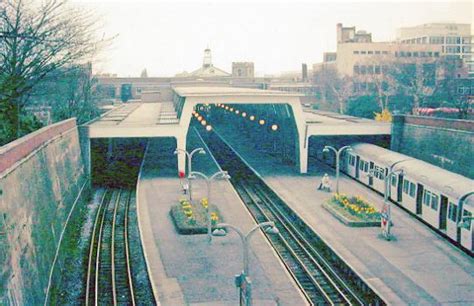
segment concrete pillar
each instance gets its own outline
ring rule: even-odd
[[[182,154],[177,154],[178,162],[178,173],[182,172],[185,173],[186,173],[186,154],[184,154],[180,153]],[[176,137],[177,143],[177,149],[187,150],[186,149],[186,134]]]
[[[121,85],[117,85],[116,87],[115,85],[115,97],[116,99],[120,99],[121,97]]]
[[[308,144],[305,142],[309,140],[302,138],[305,140],[301,141],[301,137],[300,136],[299,146],[299,150],[300,154],[299,155],[300,169],[300,173],[307,173],[308,163]]]
[[[83,161],[83,162],[87,176],[90,177],[91,175],[91,141],[89,137],[89,130],[88,126],[87,126],[81,125],[83,126],[78,126],[79,138],[80,145],[81,149],[81,154]]]

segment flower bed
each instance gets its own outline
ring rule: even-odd
[[[323,204],[323,207],[327,209],[332,214],[342,222],[347,225],[357,227],[376,226],[380,226],[380,213],[371,205],[365,200],[362,197],[356,196],[349,197],[343,194],[335,194],[328,202]]]
[[[187,199],[180,199],[179,204],[172,206],[170,213],[177,230],[179,234],[187,235],[200,234],[207,234],[207,212],[208,202],[206,198],[204,198],[197,204],[190,203]],[[217,224],[223,221],[219,211],[213,204],[209,207],[211,214],[211,224],[213,228]]]

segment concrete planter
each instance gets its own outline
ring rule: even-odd
[[[337,219],[342,223],[348,226],[353,227],[380,227],[381,225],[381,221],[365,221],[360,219],[360,221],[351,220],[349,219],[340,212],[339,212],[337,208],[333,207],[333,205],[328,203],[323,203],[323,207]]]

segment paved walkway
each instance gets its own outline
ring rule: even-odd
[[[161,305],[238,305],[238,293],[234,283],[234,275],[239,274],[242,268],[242,260],[241,241],[234,232],[225,237],[215,237],[209,246],[205,235],[184,236],[176,234],[169,212],[171,206],[176,204],[181,195],[181,187],[176,171],[176,158],[172,153],[174,149],[172,143],[166,143],[162,140],[152,140],[146,157],[144,169],[138,187],[138,203],[141,229],[146,253],[156,292]],[[281,305],[305,305],[306,303],[300,292],[268,243],[262,234],[258,233],[251,239],[250,274],[253,284],[253,294],[255,305],[276,305],[277,297]],[[256,224],[242,204],[229,182],[217,181],[212,188],[212,198],[219,208],[225,221],[236,225],[247,231]],[[193,170],[211,174],[218,169],[209,154],[203,155],[195,155]],[[202,181],[196,181],[193,185],[193,199],[199,199],[205,196],[201,190],[206,190]],[[190,130],[191,137],[189,149],[203,146]]]
[[[394,206],[392,212],[394,222],[393,233],[396,237],[396,241],[387,241],[379,237],[380,228],[352,228],[344,225],[338,221],[323,208],[321,204],[332,195],[315,189],[325,171],[333,175],[332,169],[318,164],[319,170],[312,164],[308,175],[297,174],[295,167],[283,166],[279,161],[267,154],[256,153],[242,137],[230,137],[233,133],[216,128],[237,150],[275,192],[291,207],[347,262],[390,304],[422,304],[426,305],[445,304],[474,305],[474,260],[439,236],[426,226],[401,209]],[[383,197],[351,179],[341,175],[340,184],[340,192],[348,194],[361,195],[380,209],[383,202]]]

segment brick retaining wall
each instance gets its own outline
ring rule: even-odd
[[[45,143],[59,135],[68,131],[71,129],[76,127],[76,119],[73,118],[68,120],[62,121],[55,124],[44,127],[34,132],[12,142],[4,146],[0,147],[0,173],[1,173],[10,168],[16,163],[26,157]]]

